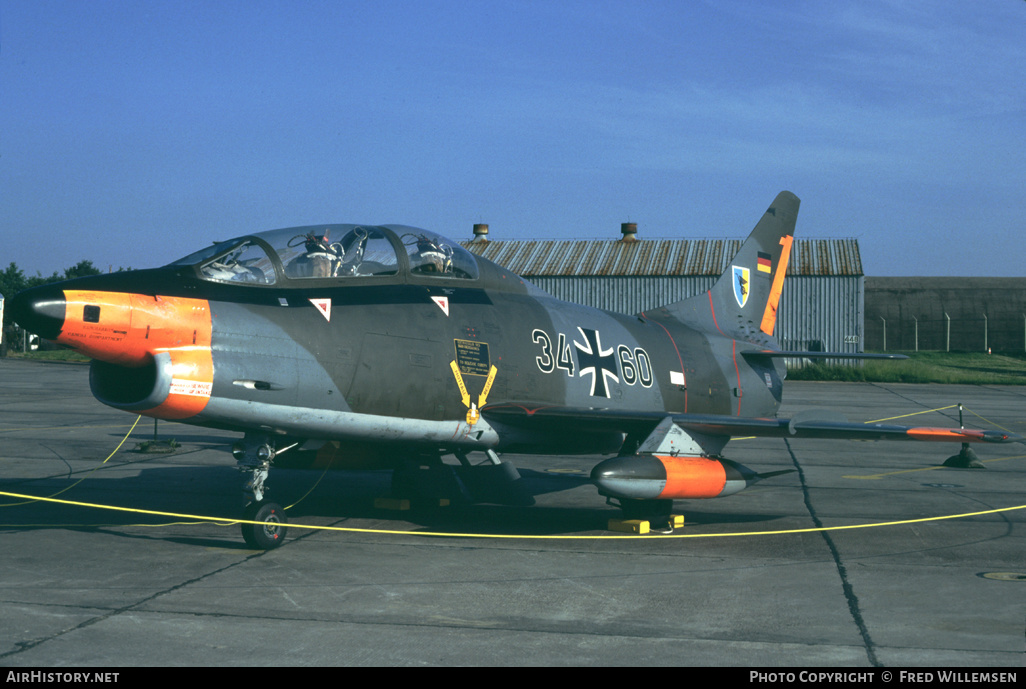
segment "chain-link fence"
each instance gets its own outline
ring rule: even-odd
[[[980,317],[966,318],[922,318],[907,316],[899,318],[867,318],[865,324],[865,350],[884,351],[938,351],[969,352],[1026,353],[1026,313],[1019,318],[1009,317],[991,317],[981,312]]]

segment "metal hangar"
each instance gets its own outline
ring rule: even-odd
[[[633,222],[621,225],[622,238],[613,240],[489,240],[487,224],[474,225],[475,239],[461,243],[464,247],[519,274],[557,298],[620,313],[638,313],[708,291],[741,246],[742,239],[641,239]],[[864,275],[857,239],[794,239],[778,316],[775,335],[783,349],[863,352],[864,330]]]

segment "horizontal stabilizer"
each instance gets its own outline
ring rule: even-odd
[[[883,353],[837,352],[802,351],[798,350],[748,350],[740,353],[747,359],[772,358],[798,358],[821,359],[875,359],[898,360],[908,359],[907,355]]]

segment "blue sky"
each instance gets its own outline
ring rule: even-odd
[[[747,234],[778,191],[788,188],[802,198],[798,237],[858,237],[866,275],[1024,275],[1022,240],[1026,224],[1026,3],[1021,0],[849,1],[458,1],[0,0],[0,269],[13,261],[29,274],[48,274],[87,259],[104,268],[159,266],[219,239],[274,228],[327,222],[398,223],[424,227],[463,240],[476,222],[490,223],[492,238],[617,238],[621,221],[638,222],[641,237],[739,237]]]

